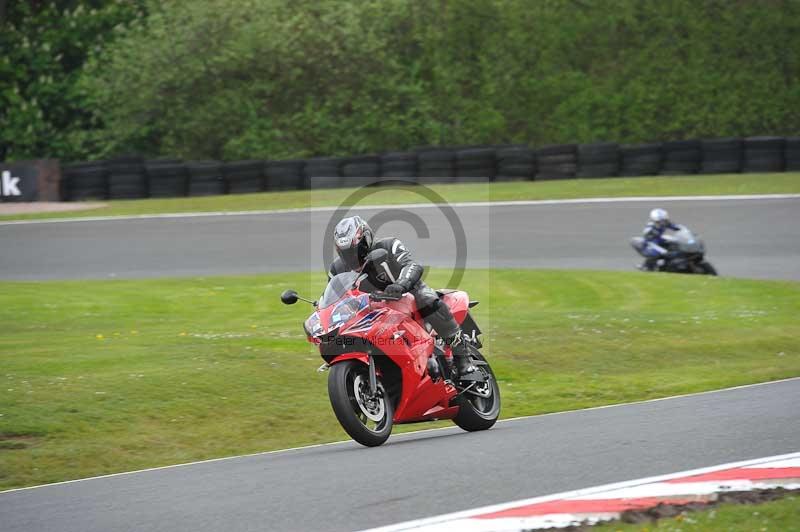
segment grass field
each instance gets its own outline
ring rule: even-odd
[[[597,532],[723,532],[785,532],[800,530],[800,495],[788,495],[785,499],[754,505],[744,505],[726,504],[701,512],[689,512],[673,518],[659,520],[655,523],[638,524],[610,523],[591,528]]]
[[[302,320],[311,312],[309,305],[281,306],[277,295],[290,286],[312,296],[320,291],[324,280],[304,274],[181,279],[47,282],[2,282],[0,360],[0,489],[345,438],[328,405],[325,376],[314,372],[322,361],[302,333]],[[800,375],[800,283],[633,273],[529,271],[469,271],[462,285],[483,302],[474,311],[486,334],[486,351],[501,381],[504,403],[503,418],[658,397]],[[445,276],[433,272],[428,280],[434,285],[444,282]]]
[[[711,195],[800,193],[800,173],[789,173],[712,175],[694,176],[587,179],[529,182],[502,182],[487,184],[434,185],[429,187],[448,202],[564,199],[604,197]],[[223,211],[244,211],[325,206],[337,206],[345,202],[355,189],[331,189],[203,197],[110,201],[106,207],[72,212],[0,215],[0,220],[42,218],[133,215],[163,213]],[[411,187],[405,190],[375,188],[376,193],[363,200],[362,204],[393,204],[429,202]]]

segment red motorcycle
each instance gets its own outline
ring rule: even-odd
[[[393,298],[381,292],[368,293],[358,288],[366,276],[357,270],[333,276],[318,303],[299,297],[295,291],[287,290],[281,296],[282,303],[293,304],[299,299],[313,304],[317,308],[303,324],[309,341],[317,345],[325,362],[320,370],[330,369],[328,384],[329,397],[336,417],[346,432],[356,441],[365,446],[379,446],[387,440],[394,424],[451,419],[461,428],[468,431],[486,430],[495,424],[500,412],[500,389],[491,368],[480,352],[479,329],[468,310],[478,302],[470,302],[464,291],[444,290],[438,292],[462,328],[473,364],[482,374],[483,380],[461,384],[456,380],[451,350],[421,318],[411,294]],[[379,264],[387,259],[386,250],[375,250],[368,255],[366,264]]]

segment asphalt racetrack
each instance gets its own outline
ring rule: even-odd
[[[368,449],[350,442],[189,465],[0,493],[0,529],[4,532],[92,532],[129,531],[200,532],[357,530],[496,503],[707,466],[797,451],[800,438],[800,378],[779,382],[643,403],[503,421],[486,432],[466,433],[456,427],[392,437],[383,447]]]
[[[690,201],[642,201],[616,200],[608,202],[456,206],[450,219],[436,206],[406,208],[360,209],[353,212],[371,221],[378,234],[399,236],[424,265],[451,268],[455,266],[471,267],[568,268],[630,270],[641,260],[628,244],[630,237],[640,235],[650,208],[661,205],[669,210],[673,219],[694,229],[707,243],[707,257],[722,275],[751,278],[800,280],[800,198]],[[332,208],[306,212],[88,221],[58,223],[0,224],[0,280],[22,280],[196,276],[291,271],[325,271],[322,249],[330,242],[329,223],[337,215]],[[465,262],[457,263],[458,249],[464,253]],[[459,239],[459,225],[466,238]]]
[[[484,433],[465,433],[456,428],[393,436],[384,447],[369,449],[347,442],[0,493],[0,532],[185,531],[356,530],[507,501],[718,464],[798,451],[800,436],[800,383],[798,379],[644,403],[504,421]],[[664,205],[676,220],[696,230],[707,241],[709,260],[726,276],[800,280],[800,198],[784,199],[583,203],[455,207],[456,225],[435,207],[357,211],[380,227],[379,233],[400,235],[425,265],[453,267],[460,224],[466,236],[466,267],[575,268],[630,270],[639,261],[627,241],[640,232],[650,207]],[[0,278],[20,280],[208,275],[324,269],[323,236],[334,213],[330,209],[306,212],[0,225]]]

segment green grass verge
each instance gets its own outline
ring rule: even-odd
[[[309,273],[186,279],[32,282],[1,282],[0,393],[0,487],[7,488],[345,438],[328,405],[325,375],[314,373],[322,360],[303,336],[301,323],[310,311],[309,305],[281,306],[277,295],[290,286],[310,296],[321,291],[324,280]],[[486,335],[486,351],[502,383],[504,418],[666,396],[800,375],[800,283],[633,273],[499,270],[467,272],[463,283],[481,303],[474,312]],[[439,286],[447,277],[433,271],[428,282]]]
[[[590,528],[595,532],[654,532],[723,532],[784,532],[800,530],[800,496],[790,495],[784,499],[756,505],[725,504],[702,512],[688,512],[673,518],[659,520],[655,523],[639,524],[609,523]]]
[[[769,174],[743,174],[663,177],[588,179],[530,182],[502,182],[487,184],[434,185],[430,187],[448,202],[565,199],[603,197],[758,194],[800,193],[800,173],[773,173]],[[109,202],[107,207],[88,210],[54,213],[42,213],[0,216],[0,220],[17,219],[133,215],[161,213],[261,210],[341,205],[355,189],[295,191],[223,196],[116,201]],[[392,204],[428,202],[410,187],[406,190],[380,190],[362,202],[366,204]]]

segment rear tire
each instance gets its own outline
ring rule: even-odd
[[[458,397],[457,402],[460,408],[458,413],[453,422],[465,431],[475,431],[486,430],[492,427],[498,419],[501,405],[499,386],[491,368],[488,364],[477,366],[478,370],[484,372],[488,378],[485,384],[491,392],[489,397],[480,397],[469,392],[464,393]],[[469,346],[470,354],[473,360],[487,362],[482,354],[473,346]]]
[[[358,360],[346,360],[331,367],[328,380],[329,396],[334,413],[344,430],[357,442],[368,447],[379,446],[387,440],[392,431],[394,410],[392,404],[378,378],[378,398],[371,404],[366,403],[367,398],[361,392],[368,388],[369,376],[369,367]]]
[[[715,276],[719,275],[718,274],[716,270],[709,262],[705,261],[704,261],[699,264],[703,274]]]

